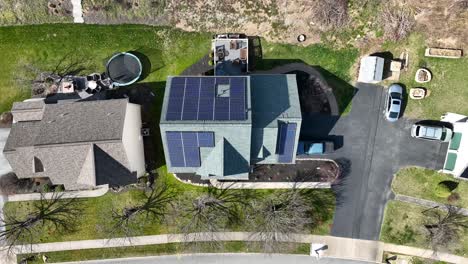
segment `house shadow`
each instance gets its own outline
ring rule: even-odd
[[[150,132],[150,135],[144,137],[144,142],[145,160],[148,172],[153,171],[166,164],[163,150],[159,124],[165,88],[166,82],[148,82],[146,83],[136,83],[126,87],[119,87],[119,89],[114,90],[108,95],[109,99],[124,98],[128,98],[129,102],[141,105],[142,115],[142,124],[143,128],[149,128]]]
[[[96,174],[96,185],[109,184],[110,187],[116,187],[128,185],[137,182],[137,176],[136,172],[131,172],[124,166],[99,147],[96,145],[94,145],[94,151]]]

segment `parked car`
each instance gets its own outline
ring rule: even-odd
[[[430,140],[438,140],[446,142],[450,141],[452,137],[453,133],[452,129],[442,126],[433,125],[429,126],[429,125],[414,124],[412,127],[411,132],[411,136],[415,138],[418,138]]]
[[[333,141],[323,140],[319,140],[315,141],[299,141],[297,151],[297,155],[317,155],[330,153],[334,151],[334,143]]]
[[[400,115],[401,110],[401,106],[403,102],[403,89],[401,85],[397,84],[391,84],[388,89],[387,96],[385,112],[385,117],[388,121],[393,122],[397,121]]]

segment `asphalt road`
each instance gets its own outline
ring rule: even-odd
[[[356,93],[352,101],[352,110],[347,116],[341,117],[322,116],[318,115],[304,118],[301,130],[301,137],[313,138],[328,137],[332,136],[341,148],[327,157],[336,160],[345,166],[345,173],[338,183],[333,187],[337,194],[337,206],[332,231],[332,235],[336,236],[375,240],[379,239],[381,225],[386,202],[392,198],[391,183],[394,174],[402,167],[413,165],[436,169],[441,169],[446,150],[447,144],[414,139],[410,137],[410,129],[415,120],[409,120],[402,118],[394,123],[390,123],[384,119],[385,92],[382,87],[368,84],[358,84]]]
[[[114,264],[151,264],[155,263],[162,264],[178,264],[182,263],[187,264],[247,264],[251,263],[260,264],[282,264],[286,263],[291,264],[369,264],[369,262],[324,258],[318,260],[313,257],[301,255],[274,255],[252,254],[202,254],[198,255],[179,255],[167,256],[145,257],[139,258],[117,259],[73,262],[66,262],[69,264],[101,264],[105,263]]]

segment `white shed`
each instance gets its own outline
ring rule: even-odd
[[[375,56],[366,56],[361,59],[358,80],[359,82],[370,83],[376,83],[382,81],[383,76],[384,60],[383,58]]]

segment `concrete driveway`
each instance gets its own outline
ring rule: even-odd
[[[410,135],[410,127],[416,121],[403,118],[394,123],[390,123],[384,119],[383,115],[385,100],[385,92],[382,86],[366,84],[358,84],[356,93],[352,101],[352,112],[344,117],[311,116],[304,119],[301,130],[301,138],[314,138],[333,137],[340,148],[334,153],[327,156],[340,162],[345,168],[345,173],[333,188],[337,194],[337,205],[334,222],[332,229],[332,235],[337,236],[374,240],[378,240],[385,206],[388,200],[392,198],[391,183],[394,174],[399,168],[412,165],[438,169],[442,167],[446,150],[448,144],[412,139]]]

